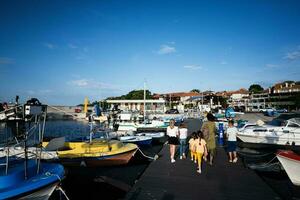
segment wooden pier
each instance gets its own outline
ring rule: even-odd
[[[228,163],[226,152],[220,146],[217,150],[217,155],[213,166],[211,166],[207,163],[204,162],[202,168],[202,174],[198,174],[196,171],[196,164],[191,161],[190,158],[181,160],[178,157],[175,164],[170,162],[168,145],[165,145],[159,154],[160,158],[157,160],[151,163],[144,173],[130,191],[127,195],[125,199],[130,200],[175,200],[179,199],[186,200],[197,200],[201,199],[210,200],[220,199],[239,200],[281,199],[255,172],[249,169],[245,168],[240,160],[236,163]],[[189,123],[189,130],[200,128],[190,123]]]

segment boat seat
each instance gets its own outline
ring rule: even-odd
[[[48,144],[46,145],[45,150],[48,151],[54,151],[58,150],[63,149],[65,148],[64,143],[65,145],[65,137],[58,137],[60,138],[55,138],[50,140]]]

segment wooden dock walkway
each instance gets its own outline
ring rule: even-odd
[[[231,200],[240,200],[281,199],[255,172],[244,167],[241,160],[234,164],[227,161],[226,153],[223,148],[217,148],[217,154],[213,167],[204,162],[201,175],[196,172],[196,164],[192,162],[189,158],[181,160],[177,158],[176,163],[171,163],[169,156],[168,145],[165,145],[159,154],[160,158],[157,160],[151,163],[144,173],[127,195],[125,199],[130,200],[195,200],[203,199],[208,200],[226,199]]]

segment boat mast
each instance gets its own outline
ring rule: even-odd
[[[144,80],[144,112],[143,113],[144,117],[143,115],[144,119],[144,125],[146,122],[145,123],[146,113],[146,83]]]

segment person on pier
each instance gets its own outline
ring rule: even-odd
[[[213,159],[216,153],[216,142],[215,140],[216,132],[215,117],[210,113],[207,114],[207,120],[209,121],[204,122],[202,126],[201,131],[203,132],[205,141],[207,142],[207,148],[209,156],[209,164],[212,165],[213,163]]]
[[[206,142],[204,138],[203,132],[199,131],[198,130],[197,136],[198,136],[195,142],[195,150],[197,161],[197,172],[201,174],[202,170],[201,169],[202,157],[206,162],[207,152]]]
[[[227,133],[228,143],[227,142],[228,146],[227,149],[229,156],[229,162],[231,162],[236,163],[238,159],[237,156],[236,150],[237,144],[237,135],[238,131],[236,127],[234,127],[234,121],[232,120],[231,119],[228,123],[228,127],[226,133]]]
[[[197,163],[196,146],[196,142],[198,138],[196,131],[195,133],[194,131],[191,135],[191,136],[188,143],[189,143],[189,149],[191,158],[191,162],[192,161],[196,163]]]
[[[170,120],[170,124],[167,128],[168,142],[170,149],[170,153],[171,163],[174,163],[175,161],[174,157],[175,155],[176,145],[180,144],[179,143],[178,139],[179,131],[178,127],[176,126],[175,125],[175,120],[171,119],[173,120]]]
[[[180,159],[184,158],[185,160],[186,156],[185,154],[186,152],[186,145],[187,135],[188,131],[187,126],[185,123],[182,123],[179,128],[179,134],[180,148],[179,146],[180,154]]]

